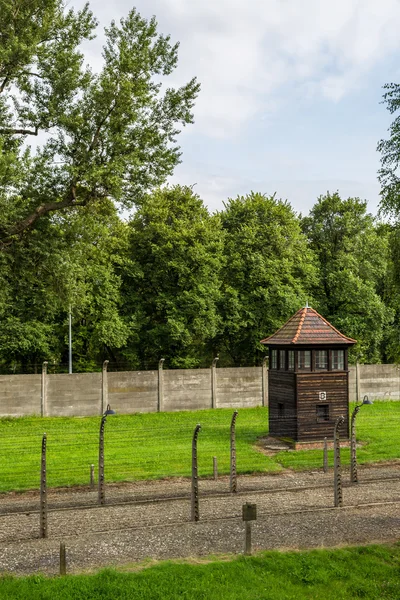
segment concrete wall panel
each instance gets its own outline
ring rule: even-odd
[[[101,373],[86,373],[82,374],[51,374],[47,376],[47,393],[46,414],[49,416],[86,416],[99,415],[101,408]]]
[[[99,415],[101,410],[102,376],[100,372],[86,374],[48,374],[47,379],[47,397],[46,414],[50,416],[80,416]],[[117,372],[108,372],[108,401],[114,410],[120,413],[153,412],[158,410],[158,371]],[[166,370],[163,373],[164,388],[163,411],[171,411],[205,409],[211,408],[211,369]],[[253,368],[216,368],[216,407],[236,408],[262,405],[262,367]],[[41,374],[36,375],[0,375],[0,415],[9,416],[18,416],[40,414],[41,406]],[[400,369],[395,365],[360,365],[360,392],[361,400],[366,393],[372,400],[386,399],[400,400]],[[356,400],[356,367],[349,367],[349,392],[351,401]]]
[[[193,410],[211,408],[211,369],[192,369],[186,370],[180,369],[178,370],[165,370],[163,374],[164,378],[164,411]]]
[[[135,372],[112,372],[108,373],[108,397],[111,407],[119,413],[130,414],[137,412],[153,412],[157,411],[158,401],[158,371],[137,371]]]
[[[32,414],[36,414],[40,415],[41,407],[41,375],[2,375],[0,378],[0,416],[22,416]]]

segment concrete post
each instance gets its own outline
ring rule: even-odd
[[[339,507],[343,506],[341,474],[340,445],[340,439],[338,429],[339,426],[344,423],[344,417],[340,415],[336,420],[334,428],[334,506]]]
[[[245,554],[247,555],[251,555],[252,551],[251,527],[251,521],[246,521],[245,524]]]
[[[247,503],[242,506],[242,517],[245,524],[245,554],[250,555],[252,551],[251,526],[251,521],[256,520],[257,516],[257,505],[255,504]]]
[[[163,365],[166,359],[162,358],[159,360],[158,367],[158,406],[157,408],[158,412],[163,412],[164,390]]]
[[[356,454],[356,417],[362,405],[357,405],[354,409],[351,418],[351,458],[350,475],[350,479],[351,483],[358,483],[357,459]]]
[[[233,414],[231,422],[230,435],[230,493],[237,493],[237,485],[236,462],[236,450],[235,427],[236,419],[239,412],[235,410]]]
[[[217,383],[216,366],[217,362],[219,359],[219,357],[215,357],[212,362],[211,369],[211,407],[216,409],[217,405]]]
[[[47,408],[47,369],[48,361],[44,361],[42,364],[41,385],[41,417],[42,417],[46,416]]]
[[[104,432],[106,419],[106,415],[103,415],[101,421],[99,437],[99,455],[98,478],[98,504],[102,505],[105,504],[104,476]]]
[[[200,424],[197,424],[194,431],[192,442],[192,475],[191,506],[191,520],[197,522],[199,519],[199,503],[198,480],[198,472],[197,449],[197,441],[199,432],[201,428]]]
[[[40,493],[40,538],[47,538],[48,531],[47,530],[47,482],[46,459],[46,455],[47,437],[45,432],[42,438],[41,463]]]
[[[324,440],[323,459],[323,467],[324,473],[327,473],[328,471],[328,448],[327,439],[325,436]]]
[[[61,542],[60,543],[60,576],[66,575],[66,554],[65,543]]]
[[[262,367],[262,406],[267,406],[268,404],[268,355],[263,358]]]
[[[103,362],[102,371],[102,384],[101,401],[101,405],[100,414],[102,415],[105,411],[108,404],[108,372],[107,368],[109,363],[108,359]]]
[[[360,365],[358,361],[357,360],[356,367],[356,403],[359,403],[361,398],[361,392],[360,373]]]
[[[217,458],[215,455],[213,458],[213,470],[214,480],[217,480],[218,478],[218,471],[217,462]]]

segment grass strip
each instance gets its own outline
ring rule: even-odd
[[[134,572],[124,572],[108,569],[93,575],[68,575],[62,578],[49,578],[39,575],[23,578],[7,576],[0,578],[0,599],[61,600],[65,599],[84,600],[110,599],[117,600],[174,600],[178,598],[198,600],[270,600],[301,600],[305,599],[340,600],[359,598],[386,600],[400,598],[400,545],[396,544],[329,550],[316,550],[304,552],[263,552],[251,557],[239,557],[223,561],[211,558],[207,563],[193,564],[186,562],[168,561]]]

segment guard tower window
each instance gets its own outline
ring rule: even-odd
[[[278,403],[278,418],[284,418],[285,414],[285,408],[283,403]]]
[[[344,370],[344,351],[342,350],[332,350],[332,370]]]
[[[317,350],[315,354],[315,368],[318,370],[327,370],[328,368],[328,355],[327,350]]]
[[[276,349],[272,349],[271,352],[271,369],[277,369],[277,351]]]
[[[317,421],[329,421],[329,404],[321,404],[316,406],[316,411]]]
[[[302,350],[298,352],[298,369],[301,370],[311,370],[311,351],[309,350]]]
[[[281,370],[285,370],[286,368],[286,354],[285,350],[280,350],[280,355],[279,359],[280,365],[279,365]]]
[[[294,351],[290,350],[288,352],[288,370],[294,370],[295,362],[295,355]]]

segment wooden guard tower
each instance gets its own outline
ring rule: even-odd
[[[268,392],[269,396],[269,435],[273,437],[288,438],[300,442],[322,441],[324,437],[332,438],[336,418],[342,415],[346,418],[343,425],[339,430],[341,438],[349,439],[348,348],[356,343],[354,339],[344,336],[312,308],[306,306],[293,315],[277,332],[260,341],[269,348]]]

